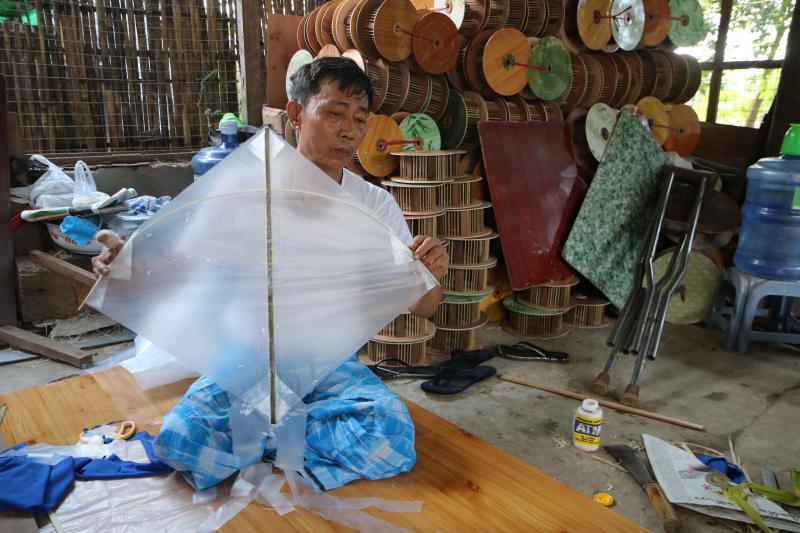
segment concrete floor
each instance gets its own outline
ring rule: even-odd
[[[800,442],[800,352],[793,347],[754,344],[747,355],[728,352],[720,348],[721,334],[698,327],[667,326],[658,360],[647,364],[641,390],[642,408],[703,424],[708,431],[698,432],[645,418],[606,409],[603,443],[626,443],[641,446],[641,434],[646,432],[668,441],[697,443],[727,453],[729,435],[733,442],[736,453],[755,480],[760,481],[760,469],[765,466],[775,471],[783,488],[789,488],[788,469],[799,466],[796,443]],[[616,501],[615,510],[653,531],[663,530],[646,496],[628,474],[575,452],[570,444],[571,422],[578,401],[491,378],[454,397],[440,397],[423,393],[417,380],[393,380],[390,385],[406,398],[417,403],[529,463],[589,496],[600,490],[612,494]],[[609,328],[597,330],[573,330],[565,337],[552,341],[536,341],[544,347],[569,352],[573,358],[568,365],[514,361],[497,358],[487,363],[497,368],[498,373],[521,377],[584,393],[609,354],[605,344]],[[0,393],[41,384],[81,372],[72,367],[45,359],[0,366]],[[733,523],[720,521],[678,508],[685,531],[741,530]],[[633,359],[626,356],[620,360],[612,380],[612,395],[620,395],[630,376]],[[515,339],[491,323],[478,333],[489,347]],[[106,357],[122,346],[102,349]],[[611,461],[611,457],[601,450],[595,455]]]

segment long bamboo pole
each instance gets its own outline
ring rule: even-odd
[[[632,407],[619,403],[601,399],[597,399],[598,403],[603,406],[624,412],[653,419],[699,431],[705,431],[704,426],[691,422]],[[582,401],[583,400],[591,397],[591,396],[574,392],[548,385],[511,376],[503,375],[498,375],[499,379],[549,392]]]

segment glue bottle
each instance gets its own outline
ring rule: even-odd
[[[600,437],[603,419],[603,413],[596,399],[585,399],[579,407],[577,408],[573,423],[573,442],[575,447],[580,450],[591,452],[598,450],[600,446]]]

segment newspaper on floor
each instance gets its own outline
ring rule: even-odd
[[[705,479],[709,469],[692,454],[653,436],[642,434],[647,454],[656,478],[664,494],[671,503],[711,516],[750,523],[754,523],[735,503],[723,497],[720,490],[706,483]],[[769,527],[789,531],[800,532],[800,519],[790,514],[777,504],[757,495],[752,495],[751,504],[759,512]]]

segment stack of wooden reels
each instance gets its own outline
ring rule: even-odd
[[[431,321],[414,316],[409,312],[405,312],[397,317],[369,340],[367,347],[367,354],[368,362],[376,363],[380,362],[389,366],[410,365],[414,366],[428,364],[427,354],[427,344],[434,335],[436,328]]]
[[[444,183],[439,176],[408,174],[388,179],[403,159],[415,162],[460,159],[458,176],[481,171],[478,121],[572,121],[576,161],[588,172],[594,171],[616,122],[617,110],[628,105],[646,119],[655,138],[668,149],[687,156],[695,147],[699,136],[699,121],[686,103],[700,87],[700,65],[694,57],[672,53],[670,42],[683,47],[701,42],[707,30],[698,0],[437,0],[332,0],[303,17],[297,33],[298,51],[286,76],[316,56],[341,54],[354,60],[373,81],[374,93],[367,135],[353,170],[391,190],[406,212],[412,233],[450,238],[452,256],[463,246],[466,257],[454,263],[444,282],[448,297],[436,317],[439,329],[430,343],[438,350],[472,347],[476,342],[473,330],[447,329],[455,323],[461,328],[481,322],[470,305],[485,292],[486,270],[495,263],[487,254],[492,233],[482,220],[490,204],[472,200],[481,196],[462,179]],[[525,298],[512,300],[516,309],[546,311],[516,319],[511,327],[524,333],[555,335],[563,330],[564,309],[528,307]],[[468,194],[470,205],[448,194]],[[448,150],[424,156],[427,150]]]

